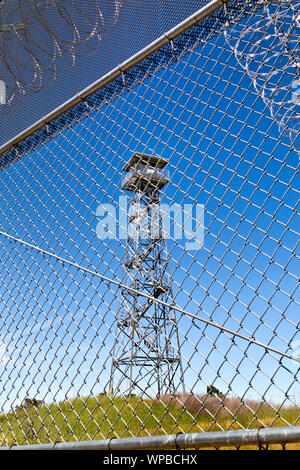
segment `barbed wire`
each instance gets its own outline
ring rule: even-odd
[[[230,33],[225,29],[224,34],[227,43],[234,53],[237,61],[251,79],[254,87],[266,104],[273,118],[288,135],[295,148],[299,151],[299,145],[296,140],[299,133],[300,75],[300,3],[295,0],[261,0],[261,5],[264,13],[256,17],[250,17],[244,22],[240,20],[235,23],[235,27],[230,29]]]

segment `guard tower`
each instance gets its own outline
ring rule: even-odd
[[[119,306],[116,321],[116,332],[112,355],[112,363],[110,381],[110,392],[130,394],[135,393],[139,394],[147,393],[150,397],[155,391],[157,396],[184,392],[184,380],[178,331],[175,312],[172,307],[174,303],[164,236],[160,206],[160,191],[169,180],[169,172],[164,168],[168,162],[164,159],[139,153],[135,153],[124,167],[125,176],[122,181],[122,189],[131,192],[122,283],[123,287],[120,291]]]

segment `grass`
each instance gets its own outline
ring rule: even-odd
[[[241,429],[247,429],[264,426],[269,427],[295,425],[299,422],[299,409],[295,407],[289,407],[278,409],[274,406],[254,401],[243,402],[239,399],[232,399],[205,395],[199,396],[194,395],[164,396],[159,399],[144,400],[137,396],[127,397],[113,397],[102,394],[96,397],[78,398],[53,404],[27,407],[21,407],[9,413],[0,415],[0,445],[5,446],[13,444],[33,444],[109,438],[113,437],[123,437],[148,436],[162,434],[168,434]],[[286,448],[300,448],[300,444],[293,444]],[[272,448],[281,448],[281,446],[272,446]]]

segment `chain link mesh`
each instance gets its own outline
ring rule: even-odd
[[[240,66],[228,41],[236,38],[237,24],[249,28],[263,17],[265,10],[248,2],[249,11],[232,21],[229,4],[219,14],[226,22],[209,17],[130,70],[1,156],[0,252],[1,256],[0,314],[1,318],[0,343],[0,446],[148,436],[168,434],[296,426],[299,422],[299,347],[298,228],[298,156],[284,128],[273,119],[267,104],[257,93],[245,69]]]

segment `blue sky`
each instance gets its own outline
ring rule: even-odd
[[[100,203],[117,203],[122,193],[120,182],[123,166],[135,150],[168,158],[171,181],[161,192],[164,204],[203,204],[205,208],[205,232],[204,247],[197,251],[186,251],[187,240],[166,240],[176,304],[181,308],[292,354],[291,343],[299,338],[299,303],[297,249],[299,218],[295,209],[299,199],[299,156],[291,148],[289,140],[271,119],[268,109],[253,89],[250,79],[238,68],[230,51],[224,47],[224,38],[212,37],[206,45],[112,101],[22,158],[2,172],[0,226],[3,231],[113,279],[121,279],[124,240],[99,240],[96,233],[97,222],[96,211]],[[7,347],[0,369],[3,386],[0,396],[1,407],[18,404],[25,396],[35,395],[49,401],[101,392],[109,379],[110,357],[119,292],[117,287],[1,237],[1,340]],[[221,332],[217,329],[178,314],[186,388],[197,393],[205,393],[207,385],[212,383],[225,393],[281,402],[286,394],[299,402],[298,364],[284,358],[280,367],[277,355]]]

